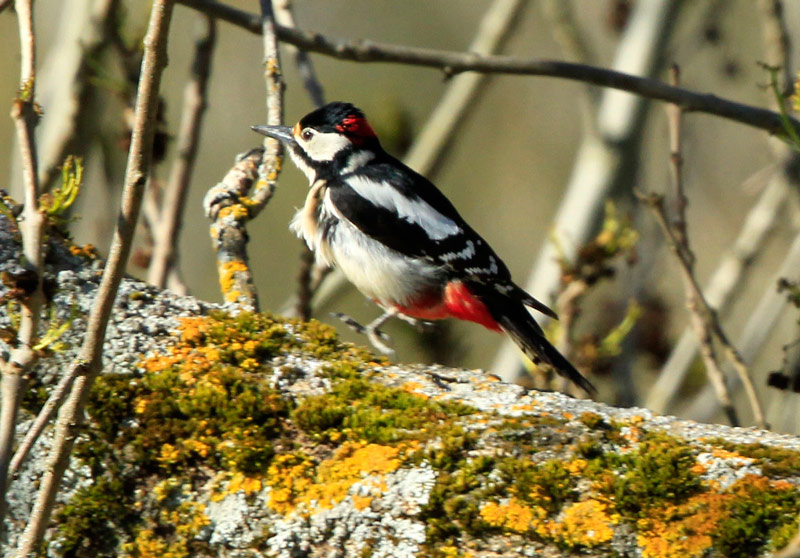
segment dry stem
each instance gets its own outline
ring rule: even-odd
[[[3,524],[7,507],[6,494],[10,479],[8,473],[16,431],[16,421],[21,397],[26,385],[26,376],[37,360],[37,355],[33,348],[37,337],[41,310],[44,298],[41,287],[44,260],[42,246],[45,219],[39,208],[39,186],[37,174],[36,146],[33,133],[38,117],[35,102],[35,36],[33,26],[32,0],[16,0],[15,7],[18,16],[21,56],[20,90],[12,105],[11,115],[14,121],[21,155],[25,190],[25,200],[21,228],[25,266],[36,275],[36,284],[33,290],[21,299],[21,319],[15,345],[8,360],[0,360],[2,375],[2,407],[0,411],[0,539],[4,538]]]
[[[177,157],[172,167],[158,225],[153,229],[154,248],[148,273],[148,281],[161,289],[165,286],[169,272],[174,268],[178,242],[186,200],[196,157],[203,115],[207,105],[207,85],[211,68],[211,58],[216,37],[216,21],[208,16],[202,18],[202,28],[195,44],[195,53],[192,65],[192,76],[184,91],[184,104],[177,144]]]
[[[167,62],[166,53],[167,33],[174,5],[173,0],[154,0],[147,32],[144,42],[144,55],[137,95],[135,118],[122,197],[121,209],[108,259],[88,322],[87,330],[78,361],[73,365],[76,370],[76,379],[56,422],[54,439],[31,516],[17,548],[16,558],[25,558],[38,549],[50,518],[60,482],[67,467],[90,388],[102,366],[102,350],[108,322],[117,290],[125,269],[142,200],[144,188],[150,165],[161,74]]]

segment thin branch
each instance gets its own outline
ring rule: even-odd
[[[724,313],[734,300],[734,295],[747,277],[747,272],[754,264],[785,206],[794,178],[793,169],[797,166],[796,155],[788,153],[785,159],[745,218],[740,231],[728,254],[724,256],[703,290],[709,304],[720,313]],[[686,328],[662,369],[656,382],[649,391],[644,406],[656,412],[667,413],[695,357],[698,347],[696,336],[692,328]]]
[[[297,275],[297,286],[293,314],[303,320],[309,320],[312,315],[312,299],[320,283],[314,284],[314,277],[320,274],[326,275],[332,269],[325,266],[317,265],[315,256],[303,241],[301,249],[300,264]],[[322,107],[325,103],[324,90],[320,82],[308,53],[289,44],[289,51],[294,57],[297,68],[306,89],[315,107]],[[291,0],[276,0],[273,4],[277,22],[286,27],[292,28],[296,27]]]
[[[687,293],[687,300],[686,305],[690,312],[692,326],[697,337],[707,374],[719,402],[732,426],[741,425],[724,379],[724,375],[721,368],[713,346],[713,339],[709,325],[708,311],[714,312],[703,303],[701,293],[695,281],[691,262],[687,259],[685,250],[681,247],[677,238],[668,221],[663,204],[663,197],[655,194],[645,195],[641,194],[639,198],[651,208],[668,242],[669,246],[679,263],[682,272]]]
[[[283,123],[283,93],[285,88],[280,61],[275,19],[272,7],[272,0],[260,0],[261,10],[261,28],[264,52],[264,74],[266,86],[266,103],[267,125],[279,125]],[[250,218],[254,218],[269,201],[274,193],[281,168],[283,153],[283,146],[280,141],[266,136],[264,142],[264,151],[259,169],[259,180],[253,189],[252,198],[252,204],[249,209]]]
[[[235,302],[253,309],[258,310],[258,298],[248,261],[246,224],[260,213],[270,200],[276,188],[282,162],[283,148],[280,142],[272,138],[264,138],[264,149],[254,149],[237,157],[236,163],[221,182],[209,190],[204,199],[204,206],[208,217],[212,219],[211,234],[217,254],[217,264],[223,298],[229,302]],[[271,0],[260,0],[262,14],[260,21],[264,52],[264,74],[266,86],[267,125],[280,125],[283,119],[283,91],[285,86],[282,77],[274,17]],[[257,169],[252,167],[257,160]]]
[[[26,433],[25,437],[17,449],[11,461],[9,472],[9,477],[13,477],[24,462],[33,446],[42,433],[52,417],[63,401],[79,371],[79,367],[73,367],[66,374],[62,376],[57,385],[53,390],[31,426]]]
[[[673,252],[676,256],[680,264],[687,292],[687,304],[692,314],[692,321],[697,333],[701,351],[709,377],[716,392],[720,403],[732,424],[736,426],[736,415],[724,377],[713,347],[713,337],[717,339],[721,345],[727,359],[734,367],[745,389],[756,425],[761,428],[766,428],[765,417],[748,369],[739,353],[727,338],[716,312],[708,303],[697,281],[693,271],[694,257],[689,245],[685,219],[686,199],[683,189],[681,169],[682,160],[680,139],[681,123],[681,111],[676,108],[669,111],[670,129],[671,164],[676,201],[677,226],[670,226],[663,205],[663,197],[653,195],[641,198],[652,208]],[[673,68],[673,79],[677,80],[677,69]]]
[[[1,13],[7,8],[13,4],[14,0],[0,0],[0,13]]]
[[[15,345],[8,359],[0,361],[0,370],[2,374],[0,421],[0,540],[5,538],[3,525],[7,508],[6,496],[9,480],[8,470],[16,433],[16,420],[22,394],[27,383],[26,376],[37,360],[37,354],[34,347],[38,333],[41,310],[44,300],[41,284],[44,260],[42,244],[46,219],[39,208],[39,190],[36,148],[33,132],[38,119],[37,108],[35,101],[35,41],[32,0],[16,0],[15,7],[18,19],[21,58],[20,89],[12,104],[11,115],[15,124],[22,162],[25,197],[21,228],[25,266],[35,277],[35,285],[31,292],[21,298],[21,317]]]
[[[60,483],[68,464],[79,426],[83,419],[83,411],[91,387],[102,366],[102,351],[107,326],[117,291],[125,269],[142,200],[146,180],[151,162],[160,79],[167,62],[166,45],[169,25],[174,5],[173,0],[154,0],[147,32],[144,41],[144,53],[136,103],[136,115],[133,129],[122,197],[121,209],[109,255],[88,322],[87,330],[78,360],[73,366],[77,371],[73,386],[65,403],[60,410],[55,429],[54,439],[30,519],[20,539],[16,554],[17,558],[26,558],[39,548],[50,517]]]
[[[733,294],[746,278],[746,273],[759,253],[781,211],[790,190],[797,186],[797,173],[798,155],[785,142],[771,141],[769,145],[780,165],[779,169],[770,180],[757,202],[749,212],[731,251],[721,262],[704,291],[710,305],[720,312],[724,311],[730,304]],[[764,59],[770,69],[770,85],[768,98],[770,107],[785,116],[785,109],[781,100],[792,88],[792,71],[790,41],[784,16],[783,3],[779,0],[759,0],[758,5],[761,12],[761,23],[764,47]],[[667,412],[669,406],[688,371],[697,349],[693,333],[688,328],[680,338],[647,397],[646,406],[658,412]],[[776,67],[782,70],[782,79],[778,81],[778,71]]]
[[[686,306],[690,313],[691,324],[697,339],[707,375],[713,387],[731,425],[736,426],[740,425],[735,407],[725,381],[724,374],[716,352],[708,314],[703,312],[702,294],[694,276],[695,256],[689,244],[686,210],[688,202],[684,189],[682,169],[683,165],[682,144],[682,110],[675,105],[670,104],[666,107],[669,137],[671,179],[673,190],[675,216],[672,223],[668,221],[662,197],[653,195],[643,199],[653,210],[657,220],[667,238],[670,248],[675,254],[680,263],[684,279]],[[671,79],[676,85],[679,81],[679,68],[674,64],[671,68]]]
[[[294,57],[297,68],[305,87],[315,107],[322,107],[325,103],[325,99],[324,90],[317,76],[312,62],[306,51],[300,49],[290,44],[290,52]],[[296,27],[291,0],[276,0],[273,4],[276,19],[279,25],[289,28],[294,28]]]
[[[367,63],[395,63],[437,68],[450,75],[469,71],[518,75],[547,76],[579,81],[605,87],[627,91],[643,97],[677,104],[686,112],[697,112],[715,115],[779,135],[786,133],[779,115],[773,111],[724,99],[708,93],[701,93],[666,84],[660,81],[587,65],[548,60],[524,59],[508,56],[484,56],[468,53],[393,45],[364,40],[345,41],[310,32],[276,26],[278,38],[299,48],[345,60]],[[182,4],[239,26],[255,33],[261,33],[260,18],[256,15],[227,6],[213,0],[177,0]],[[791,118],[791,125],[800,131],[800,121]]]
[[[757,357],[759,351],[771,337],[772,331],[782,314],[788,307],[785,294],[774,288],[763,292],[759,301],[749,313],[746,323],[737,341],[737,346],[741,347],[741,352],[744,358],[751,360]],[[710,421],[718,409],[715,401],[704,387],[684,408],[687,415],[699,421]],[[770,280],[771,284],[776,285],[780,279],[797,277],[797,271],[800,267],[800,233],[794,239],[782,262],[780,267]],[[734,377],[732,388],[738,387],[738,377]]]
[[[195,43],[195,53],[192,65],[192,76],[184,91],[184,104],[177,144],[177,155],[172,167],[165,197],[160,214],[159,224],[153,229],[154,248],[148,272],[148,281],[161,289],[165,286],[170,270],[174,268],[179,236],[186,199],[196,158],[203,116],[207,105],[207,84],[211,69],[211,61],[216,35],[216,23],[214,19],[206,16],[201,21],[202,28]]]

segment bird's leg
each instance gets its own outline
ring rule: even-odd
[[[357,333],[365,335],[374,347],[385,354],[389,355],[394,354],[394,350],[385,343],[391,343],[391,338],[385,333],[380,331],[380,327],[393,316],[403,317],[394,310],[387,310],[386,312],[365,326],[359,323],[351,317],[342,313],[332,313],[331,315],[341,320],[353,330]]]
[[[413,326],[420,332],[426,332],[436,325],[433,323],[435,322],[418,319],[398,312],[393,315]]]

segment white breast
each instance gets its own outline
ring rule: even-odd
[[[315,253],[318,261],[327,265],[338,267],[350,281],[366,296],[386,306],[397,304],[406,305],[422,293],[440,284],[442,269],[424,260],[408,257],[386,246],[364,234],[342,216],[331,202],[327,189],[316,183],[309,193],[304,207],[297,212],[290,226]],[[323,238],[322,231],[318,224],[320,219],[331,219],[335,222],[328,239]]]

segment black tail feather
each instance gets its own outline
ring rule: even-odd
[[[503,297],[498,297],[488,304],[491,313],[501,327],[530,359],[535,363],[543,362],[552,366],[554,370],[574,383],[590,394],[596,394],[596,388],[547,340],[542,329],[521,303],[517,301]]]

